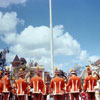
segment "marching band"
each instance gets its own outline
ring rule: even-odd
[[[63,78],[59,76],[60,72],[58,70],[56,66],[55,71],[55,76],[52,78],[49,86],[46,85],[46,82],[45,84],[40,76],[40,71],[38,66],[37,69],[35,73],[35,76],[29,79],[30,73],[28,73],[25,78],[23,77],[25,74],[23,70],[24,69],[20,69],[18,75],[18,79],[16,80],[14,76],[12,80],[12,84],[11,84],[9,76],[9,68],[5,71],[5,75],[3,77],[2,75],[2,71],[0,71],[0,100],[50,100],[51,95],[52,96],[54,100],[100,100],[100,79],[98,74],[96,72],[94,77],[93,75],[92,77],[92,71],[90,67],[88,66],[87,65],[87,70],[88,76],[85,78],[84,83],[83,85],[81,82],[81,78],[77,76],[77,74],[72,68],[71,71],[71,75],[68,80],[67,82],[64,76]],[[78,97],[83,96],[81,99]],[[11,92],[13,96],[11,98]],[[87,94],[87,99],[86,97]]]

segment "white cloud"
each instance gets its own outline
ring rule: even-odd
[[[23,23],[23,20],[18,19],[17,17],[17,13],[16,12],[12,12],[3,14],[4,13],[0,12],[0,34],[8,33],[12,32],[16,32],[16,27],[18,24],[19,23]]]
[[[46,65],[49,65],[50,61],[50,36],[49,27],[45,26],[36,27],[30,26],[26,27],[20,34],[13,33],[10,33],[4,36],[2,40],[4,40],[4,42],[9,44],[11,45],[10,47],[10,51],[14,54],[16,54],[23,57],[27,58],[31,57],[30,58],[36,59],[40,62],[41,62]],[[64,30],[63,25],[58,25],[54,27],[54,47],[55,51],[54,49],[55,56],[58,55],[77,55],[80,51],[80,44],[76,41],[78,40],[73,39],[73,38],[68,32],[64,33]]]
[[[93,63],[99,59],[100,59],[100,57],[98,56],[91,56],[88,58],[88,62],[89,61]]]
[[[42,56],[41,59],[37,60],[39,63],[39,64],[44,65],[46,66],[46,70],[50,69],[49,70],[51,69],[50,65],[51,61],[50,63],[51,60],[50,57],[46,57]]]
[[[17,34],[15,33],[7,33],[9,34],[4,34],[4,36],[1,36],[2,41],[3,41],[8,44],[16,44],[16,42]]]
[[[82,50],[78,58],[79,58],[80,61],[87,61],[88,57],[88,54],[86,50]]]
[[[15,54],[14,54],[10,52],[10,54],[9,52],[6,56],[7,63],[9,63],[10,64],[13,60],[15,56]]]
[[[4,7],[5,8],[13,4],[23,4],[28,0],[0,0],[0,7]]]
[[[98,56],[94,56],[96,55],[92,56],[88,55],[88,52],[85,50],[81,50],[80,54],[78,56],[75,60],[73,60],[74,63],[78,62],[79,63],[86,63],[84,64],[88,63],[88,61],[92,62],[93,63],[99,59],[100,59],[100,57]]]
[[[50,40],[49,37],[50,36],[49,33],[49,28],[45,26],[36,27],[30,26],[28,26],[28,27],[24,29],[18,37],[18,43],[20,43],[20,44],[25,46],[26,47],[30,47],[28,48],[32,47],[33,49],[36,48],[34,49],[39,48],[45,48],[43,47],[48,48],[49,46],[48,47],[49,43]]]
[[[56,48],[55,51],[56,54],[60,54],[63,55],[61,54],[66,55],[76,55],[80,53],[80,45],[77,40],[73,39],[73,37],[67,32],[64,34],[63,34],[57,38],[56,36],[57,40],[56,38],[55,45]]]

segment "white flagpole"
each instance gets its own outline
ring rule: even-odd
[[[50,28],[51,40],[50,38],[51,42],[50,40],[51,46],[51,76],[55,75],[54,74],[54,58],[53,45],[53,33],[52,20],[52,0],[49,0],[50,13]]]

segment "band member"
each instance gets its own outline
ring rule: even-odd
[[[2,77],[2,71],[0,71],[0,100],[4,99],[2,97],[3,86],[3,83],[1,79]]]
[[[82,92],[81,91],[80,96],[81,100],[87,100],[86,91],[85,93],[83,89]]]
[[[12,93],[13,97],[11,97],[15,99],[13,100],[17,100],[16,87],[16,78],[14,76],[12,79]]]
[[[30,85],[28,83],[27,90],[27,99],[25,100],[32,100],[30,91],[31,89]]]
[[[20,69],[20,73],[19,71],[18,76],[19,77],[17,81],[16,79],[16,93],[18,97],[18,100],[25,100],[26,96],[25,98],[27,88],[27,84],[25,80],[24,81],[23,76],[24,74],[23,69]]]
[[[84,90],[87,92],[88,100],[95,100],[95,93],[94,88],[97,84],[96,78],[92,76],[92,72],[90,68],[91,67],[87,67],[88,76],[85,78],[84,85]]]
[[[66,82],[65,77],[62,78],[65,80],[65,100],[69,100],[69,86],[67,86],[67,80]]]
[[[11,89],[11,85],[9,77],[10,72],[9,74],[9,66],[5,72],[5,76],[2,78],[3,84],[3,92],[2,90],[3,94],[3,100],[8,100],[10,95]]]
[[[48,87],[45,82],[44,85],[42,92],[42,100],[47,100],[48,91]]]
[[[31,76],[30,72],[28,72],[25,77],[25,79],[27,83],[27,93],[26,100],[32,100],[31,95],[30,89],[31,91],[30,83],[31,81],[30,76]]]
[[[31,80],[31,87],[33,88],[32,92],[33,94],[34,100],[41,100],[42,98],[42,90],[44,86],[42,78],[40,77],[40,73],[38,65],[37,67],[37,71],[35,72],[36,74],[36,76],[32,77]]]
[[[74,70],[71,70],[71,75],[73,75],[69,78],[67,86],[70,87],[71,99],[72,100],[74,100],[75,97],[75,100],[79,100],[79,94],[81,90],[81,83],[80,76],[79,78]]]
[[[59,77],[60,72],[57,70],[57,66],[55,69],[55,76],[51,81],[49,91],[49,93],[51,93],[51,89],[53,89],[53,96],[54,100],[64,100],[64,84],[65,84],[63,79]]]
[[[94,74],[96,79],[97,79],[97,85],[95,87],[95,94],[96,100],[100,100],[100,79],[99,75],[95,72]]]

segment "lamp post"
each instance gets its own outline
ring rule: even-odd
[[[51,76],[55,75],[54,74],[54,57],[53,44],[53,33],[52,20],[52,0],[49,0],[49,4],[50,12],[50,31],[51,37],[50,41],[51,47]]]

